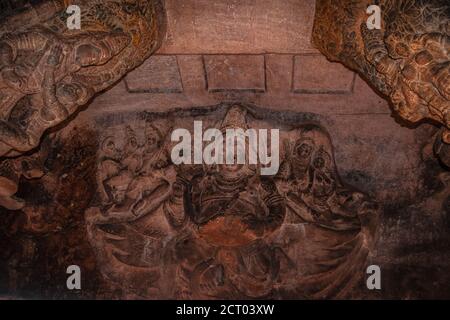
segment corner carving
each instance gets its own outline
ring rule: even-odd
[[[37,147],[44,132],[66,120],[97,93],[111,86],[127,73],[140,64],[154,52],[160,44],[164,21],[161,4],[157,0],[119,1],[69,1],[82,8],[82,28],[78,30],[69,30],[66,23],[65,1],[57,1],[37,2],[36,7],[27,7],[24,12],[19,10],[10,16],[4,18],[0,29],[0,157],[16,156]],[[42,21],[32,21],[28,23],[27,16],[43,16]]]
[[[362,0],[358,1],[348,0],[344,1],[318,0],[316,4],[316,13],[312,41],[328,59],[339,62],[356,71],[381,93],[387,96],[392,103],[394,111],[403,119],[414,124],[426,119],[443,125],[441,136],[436,142],[436,153],[446,165],[450,166],[449,150],[450,146],[450,64],[449,60],[450,4],[445,0],[422,1],[416,0],[388,0],[372,1]],[[366,13],[366,9],[373,4],[379,5],[381,12],[381,29],[369,30],[366,23],[369,17]]]
[[[0,159],[3,158],[0,168],[0,205],[12,209],[17,209],[22,206],[21,201],[13,197],[17,189],[17,181],[22,172],[9,158],[18,156],[36,148],[39,144],[45,131],[68,120],[96,94],[113,85],[127,73],[145,61],[159,46],[164,32],[165,24],[163,7],[159,0],[122,0],[94,1],[78,0],[69,2],[82,8],[81,30],[69,30],[67,26],[66,0],[36,2],[32,5],[20,8],[4,17],[0,26]]]

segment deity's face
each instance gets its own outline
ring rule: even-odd
[[[228,164],[221,164],[223,165],[219,165],[219,173],[224,177],[232,179],[242,176],[240,173],[243,171],[244,165],[240,164],[226,165]]]
[[[222,176],[230,178],[235,178],[248,176],[251,171],[252,171],[248,163],[248,155],[246,155],[245,160],[245,164],[238,163],[238,153],[244,153],[248,148],[248,142],[244,145],[240,142],[238,142],[234,155],[233,162],[232,164],[227,164],[225,163],[218,166],[219,172]],[[227,150],[224,150],[224,159],[226,163]]]
[[[293,175],[298,179],[307,179],[310,191],[315,197],[322,198],[331,195],[334,191],[336,186],[335,171],[332,155],[332,149],[329,137],[317,127],[310,126],[299,130],[300,136],[291,151],[291,167]]]
[[[245,164],[237,164],[237,156],[235,155],[233,164],[223,164],[219,165],[219,172],[223,173],[224,174],[235,175],[237,174],[244,169]]]
[[[137,138],[133,135],[129,136],[127,138],[126,146],[125,144],[124,150],[126,154],[131,154],[137,150],[139,146],[138,143]]]
[[[309,138],[300,138],[296,143],[293,149],[291,157],[293,173],[297,178],[302,178],[305,174],[310,165],[312,156],[315,148],[315,144],[313,140]]]
[[[105,185],[106,189],[111,201],[116,205],[123,205],[128,198],[129,192],[129,188],[133,178],[133,175],[127,170],[123,170],[118,174],[106,181]]]
[[[102,150],[105,156],[110,158],[118,160],[120,157],[120,152],[116,145],[114,141],[114,137],[109,137],[105,139],[102,146]]]
[[[158,132],[152,127],[147,127],[145,131],[146,143],[146,151],[148,152],[152,152],[158,149],[159,144],[160,142],[160,138]]]
[[[313,175],[312,187],[311,192],[317,197],[323,197],[330,196],[334,192],[336,185],[334,174],[334,169],[332,160],[331,155],[324,150],[324,145],[320,145],[318,149],[314,154],[311,164]]]

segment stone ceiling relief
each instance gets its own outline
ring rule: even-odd
[[[160,46],[165,26],[162,4],[158,0],[144,1],[71,1],[70,4],[83,6],[82,16],[83,26],[79,31],[67,28],[68,15],[65,10],[67,3],[62,1],[38,2],[24,9],[20,7],[10,15],[3,16],[0,31],[0,158],[15,157],[34,149],[38,146],[45,131],[66,121],[91,100],[94,95],[112,86],[128,72],[143,62]],[[5,174],[0,173],[1,179],[0,200],[3,206],[13,209],[18,209],[24,204],[11,198],[17,190],[15,181],[10,172],[14,164],[2,163]]]
[[[379,210],[376,204],[364,194],[341,183],[336,170],[331,140],[326,130],[318,125],[306,122],[295,126],[285,125],[280,137],[283,148],[279,175],[263,177],[249,163],[237,167],[225,165],[214,166],[190,165],[174,166],[170,161],[170,150],[165,137],[171,126],[190,128],[194,120],[203,120],[204,126],[223,130],[227,128],[272,128],[270,120],[256,120],[244,105],[223,106],[210,114],[202,116],[168,114],[162,119],[149,116],[142,120],[122,123],[107,129],[101,138],[103,148],[99,155],[98,180],[99,192],[102,196],[98,206],[90,208],[86,214],[89,239],[99,259],[101,271],[109,280],[139,295],[150,298],[218,299],[279,298],[340,298],[352,296],[363,275],[362,271],[375,241]],[[255,117],[264,117],[262,110],[252,110]]]
[[[436,153],[446,165],[450,165],[449,151],[450,147],[450,73],[449,53],[450,5],[447,0],[420,1],[409,0],[351,1],[337,2],[329,0],[318,0],[316,4],[316,14],[313,32],[313,42],[328,59],[340,62],[359,73],[375,88],[390,99],[394,110],[402,119],[414,124],[427,120],[439,123],[443,126],[440,137],[436,140]],[[366,8],[373,4],[380,5],[382,21],[381,29],[369,30],[366,24],[367,19]]]
[[[349,109],[364,110],[364,117],[375,117],[384,106],[355,73],[339,64],[326,64],[325,58],[309,46],[301,52],[291,52],[289,39],[280,38],[283,54],[269,54],[228,48],[221,54],[214,54],[220,41],[212,41],[206,53],[194,42],[195,55],[177,55],[175,49],[189,44],[168,39],[159,55],[146,59],[160,47],[166,26],[162,4],[155,0],[69,1],[83,6],[85,27],[80,31],[67,30],[65,25],[67,1],[34,1],[34,6],[18,2],[27,9],[7,17],[0,27],[0,211],[4,224],[0,226],[0,238],[8,249],[0,254],[0,284],[7,284],[9,294],[35,293],[55,298],[73,297],[62,288],[66,278],[59,272],[70,264],[80,265],[87,273],[87,288],[79,297],[103,298],[254,299],[268,298],[285,299],[358,298],[368,296],[364,281],[366,266],[374,261],[396,268],[420,260],[408,245],[417,240],[439,258],[448,247],[444,222],[450,218],[448,173],[435,164],[434,153],[446,164],[450,163],[448,137],[448,5],[442,1],[377,1],[383,12],[383,29],[372,34],[364,29],[366,1],[350,1],[345,12],[331,1],[317,0],[313,40],[327,59],[340,62],[361,75],[380,92],[389,97],[398,115],[412,123],[427,119],[444,125],[440,133],[419,134],[428,138],[390,153],[398,141],[389,144],[377,132],[389,126],[364,128],[376,152],[365,154],[366,140],[359,140],[351,121],[358,121],[358,114],[334,124]],[[212,128],[279,128],[282,145],[280,173],[267,177],[258,175],[253,166],[175,166],[170,159],[170,132],[176,127],[191,128],[194,120],[201,120]],[[371,176],[348,167],[358,162],[365,164],[382,154],[386,161],[372,168],[381,179],[378,188],[385,190],[381,206]],[[268,20],[276,23],[278,15],[302,5],[313,13],[313,1],[299,2],[289,0],[285,6],[262,0],[277,12]],[[223,18],[224,0],[212,6],[201,0],[194,14],[206,10]],[[74,117],[94,96],[119,83],[87,107],[88,117]],[[409,157],[423,144],[423,171]],[[391,220],[405,211],[413,230]],[[345,139],[352,140],[358,150],[348,155],[346,145],[336,152]],[[322,114],[331,104],[336,107],[333,120]],[[387,172],[396,171],[395,165],[409,172],[386,178]],[[343,180],[337,173],[344,157],[347,165]],[[218,37],[200,28],[195,30],[201,37]],[[241,15],[245,16],[252,1],[243,1]],[[397,295],[406,296],[417,288],[407,286]],[[172,1],[167,1],[175,17],[181,13]],[[258,51],[266,35],[256,34]],[[327,29],[335,17],[344,24]],[[311,104],[309,115],[297,101]],[[431,175],[426,179],[408,180],[418,174]],[[413,203],[403,194],[420,195]],[[361,181],[353,188],[348,178]],[[383,164],[397,162],[389,171]],[[229,33],[231,43],[240,34]],[[172,24],[170,32],[184,28]],[[218,104],[212,100],[235,101]],[[372,113],[366,111],[374,106],[378,109]],[[312,24],[301,24],[306,31]]]

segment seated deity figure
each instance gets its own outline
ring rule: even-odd
[[[119,137],[113,136],[109,136],[104,139],[101,145],[101,155],[98,169],[97,178],[101,196],[103,201],[107,201],[108,196],[105,190],[105,182],[109,179],[116,175],[122,170],[127,170],[133,178],[133,185],[137,186],[154,185],[148,179],[158,179],[157,177],[163,178],[168,172],[163,168],[168,168],[168,161],[163,143],[163,129],[156,131],[157,126],[146,121],[144,133],[144,143],[140,144],[135,130],[130,126],[125,126],[123,147],[119,147],[118,143]]]
[[[149,148],[148,143],[148,138],[143,147],[139,145],[138,138],[134,130],[129,125],[125,129],[124,145],[121,151],[116,141],[118,138],[113,136],[109,136],[104,139],[102,145],[102,155],[99,162],[97,178],[98,178],[101,199],[105,207],[112,206],[105,215],[90,215],[90,219],[94,219],[98,223],[128,222],[148,213],[160,206],[162,202],[159,197],[167,198],[170,194],[170,180],[175,180],[175,171],[166,165],[158,168],[160,170],[147,171],[143,170],[143,150]],[[123,207],[124,210],[119,210],[118,213],[111,209],[111,208]],[[157,156],[160,153],[154,152]]]
[[[125,131],[125,144],[123,148],[123,157],[121,161],[122,165],[133,174],[137,174],[137,173],[142,166],[142,157],[139,151],[139,145],[137,136],[134,130],[130,126],[126,126]]]
[[[169,228],[162,214],[160,216],[157,210],[170,194],[170,185],[160,180],[150,178],[146,181],[135,181],[129,171],[125,169],[104,183],[112,201],[101,208],[95,207],[88,209],[85,215],[88,237],[102,267],[101,271],[108,279],[129,291],[130,296],[137,298],[157,296],[161,296],[160,290],[161,286],[158,281],[162,278],[159,263],[163,254],[163,245],[167,240]]]
[[[172,202],[170,206],[173,212],[184,210],[189,218],[190,230],[187,235],[184,233],[174,240],[174,263],[177,267],[176,275],[177,291],[176,296],[187,298],[259,298],[269,296],[278,275],[279,254],[266,243],[265,239],[279,228],[283,222],[285,213],[284,201],[278,193],[274,181],[269,177],[260,177],[257,173],[257,166],[249,165],[248,161],[244,164],[225,164],[213,165],[196,172],[190,165],[176,177],[181,191],[177,193],[184,201]],[[238,106],[230,108],[220,128],[224,132],[228,129],[247,129],[246,110]],[[186,246],[194,256],[186,256]]]
[[[290,259],[296,261],[297,273],[294,286],[284,295],[302,296],[306,298],[342,298],[347,296],[365,273],[368,254],[376,239],[376,222],[378,215],[377,206],[365,195],[342,183],[337,173],[330,137],[321,127],[314,125],[305,125],[289,132],[285,141],[285,158],[279,175],[276,180],[278,188],[285,198],[287,211],[285,224],[274,240],[274,244],[282,245]],[[298,230],[296,237],[291,237],[292,230]],[[287,281],[292,283],[292,278]],[[297,238],[294,242],[292,238]]]
[[[101,150],[100,148],[102,154],[99,160],[98,168],[97,173],[97,182],[99,191],[99,195],[102,201],[107,201],[109,196],[106,191],[105,182],[111,178],[119,174],[122,169],[121,158],[121,152],[117,146],[115,140],[115,136],[107,136],[101,144]]]
[[[168,151],[168,142],[167,140],[170,135],[166,134],[171,131],[171,127],[162,121],[154,120],[156,121],[146,121],[144,130],[145,138],[145,142],[140,149],[140,154],[142,158],[142,166],[141,170],[143,173],[157,170],[161,168],[169,166],[170,162]]]
[[[160,290],[161,286],[157,284],[161,277],[161,273],[158,267],[163,253],[163,245],[170,236],[171,228],[164,215],[162,205],[172,196],[172,183],[175,179],[175,171],[172,167],[167,165],[166,159],[159,161],[157,155],[165,155],[159,149],[161,139],[146,135],[144,145],[139,144],[138,137],[132,127],[126,126],[123,142],[119,141],[121,137],[108,136],[103,140],[98,172],[100,206],[88,209],[85,215],[89,239],[100,260],[104,262],[104,267],[102,271],[109,279],[118,284],[127,287],[131,287],[130,291],[138,297],[161,296]],[[144,170],[144,162],[150,158],[143,156],[144,151],[154,147],[154,153],[152,157],[152,170]],[[148,279],[147,289],[143,289],[146,285],[135,277],[143,275]],[[131,270],[126,275],[123,270]],[[149,144],[157,144],[157,148]],[[146,134],[151,132],[147,129]]]

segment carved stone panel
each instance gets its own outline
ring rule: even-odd
[[[0,0],[0,298],[103,299],[248,299],[447,298],[450,294],[450,174],[444,163],[450,168],[449,107],[449,0],[342,0],[282,0]],[[381,8],[381,29],[368,30],[366,8],[373,3]],[[69,30],[67,5],[79,5],[82,11],[81,30]],[[82,290],[72,290],[67,285],[67,266],[80,266]],[[372,290],[368,284],[368,267],[374,265],[381,269],[382,290]],[[244,139],[233,138],[231,148],[225,139],[230,130],[243,133]],[[393,108],[401,127],[389,118],[388,99]],[[210,162],[233,152],[230,163]],[[179,137],[190,146],[180,148]]]
[[[144,114],[137,118],[120,121],[101,130],[97,170],[97,201],[86,211],[85,218],[88,237],[95,254],[100,271],[109,284],[120,287],[126,296],[149,298],[223,299],[240,298],[341,298],[353,296],[355,287],[361,286],[367,260],[376,239],[378,209],[376,204],[364,194],[341,183],[335,165],[331,138],[320,124],[304,120],[297,124],[284,123],[275,117],[264,118],[264,112],[239,105],[224,105],[209,112],[176,112],[165,114],[163,118],[155,114]],[[278,173],[272,176],[260,176],[258,167],[247,162],[241,165],[174,165],[171,160],[171,151],[174,144],[170,139],[173,128],[186,128],[193,131],[193,121],[202,120],[204,128],[216,128],[223,131],[227,128],[280,128],[281,164]]]
[[[97,93],[113,85],[127,73],[139,65],[158,48],[164,29],[163,9],[159,0],[119,1],[92,1],[78,0],[67,2],[80,7],[82,24],[81,29],[70,29],[67,25],[69,15],[66,11],[67,1],[59,0],[49,1],[32,1],[30,6],[18,5],[17,10],[1,14],[0,35],[0,157],[15,156],[31,150],[37,147],[45,131],[62,123],[71,117]]]
[[[375,2],[366,0],[355,1],[351,0],[338,2],[330,0],[318,0],[316,4],[316,14],[312,38],[315,45],[329,60],[341,62],[348,67],[358,72],[375,88],[390,99],[394,110],[402,119],[414,124],[428,120],[442,124],[443,128],[441,138],[437,143],[445,142],[437,149],[437,153],[446,164],[450,165],[449,151],[450,147],[450,84],[449,43],[450,3],[445,0],[422,1],[418,0],[383,0]],[[379,5],[381,18],[380,29],[369,30],[367,23],[369,16],[366,12],[368,7],[375,4]]]

